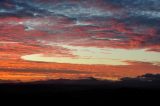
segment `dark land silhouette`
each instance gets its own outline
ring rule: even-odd
[[[141,100],[142,99],[147,98],[148,101],[150,99],[148,98],[153,98],[160,95],[160,76],[159,74],[155,75],[149,74],[148,74],[135,78],[124,78],[119,81],[114,81],[98,80],[94,78],[89,78],[78,80],[61,79],[57,80],[39,81],[27,83],[19,83],[21,82],[14,83],[11,81],[2,81],[1,79],[0,89],[0,93],[1,97],[6,98],[12,98],[11,99],[16,97],[20,98],[24,98],[24,97],[29,99],[32,98],[48,98],[54,100],[60,99],[61,100],[65,99],[74,100],[80,100],[84,99],[87,101],[89,100],[94,101],[99,100],[104,102],[107,100],[115,99],[132,98]]]

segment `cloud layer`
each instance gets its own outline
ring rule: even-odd
[[[138,64],[139,64],[139,71],[141,69],[151,73],[155,71],[159,71],[160,55],[160,30],[159,26],[160,20],[160,14],[159,10],[160,0],[88,0],[29,0],[25,1],[19,0],[0,0],[0,61],[5,63],[0,65],[0,67],[4,68],[9,67],[15,71],[14,68],[16,63],[21,66],[29,67],[29,65],[24,65],[27,63],[20,64],[16,61],[23,61],[25,60],[32,63],[34,58],[30,59],[23,58],[27,56],[32,56],[36,54],[41,54],[43,59],[34,60],[36,65],[39,62],[44,62],[44,64],[52,64],[47,62],[51,61],[55,64],[54,62],[62,63],[66,63],[78,64],[72,60],[78,59],[75,61],[82,59],[86,65],[90,64],[85,70],[89,70],[89,69],[94,67],[93,63],[96,63],[98,68],[100,66],[97,64],[103,65],[109,65],[109,70],[124,70],[119,67],[125,67],[129,70]],[[56,58],[70,58],[65,60],[52,61]],[[149,65],[149,69],[144,70],[144,66],[143,64]],[[78,62],[79,65],[84,65],[83,62]],[[75,70],[71,66],[69,70]],[[110,63],[106,64],[106,61],[111,61]],[[104,63],[102,63],[102,59],[105,59]],[[96,53],[92,52],[96,49]],[[49,61],[42,61],[47,59]],[[120,66],[125,64],[127,66]],[[134,76],[130,75],[128,72],[128,76]],[[133,51],[135,53],[129,53]],[[117,66],[111,66],[113,65],[119,65]],[[93,66],[91,67],[91,62]]]

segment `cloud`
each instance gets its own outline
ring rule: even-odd
[[[158,74],[160,70],[160,68],[158,64],[156,65],[150,63],[142,62],[128,62],[129,65],[114,65],[116,66],[108,65],[92,65],[80,64],[56,63],[36,62],[31,61],[15,60],[10,60],[6,59],[8,60],[2,60],[0,61],[1,73],[0,71],[1,79],[16,79],[24,81],[25,80],[26,81],[34,79],[34,80],[45,79],[57,79],[61,78],[74,79],[84,78],[88,77],[92,77],[100,79],[104,79],[117,80],[124,77],[134,77],[142,75],[147,73]]]
[[[18,42],[10,42],[4,41],[0,41],[0,44],[11,44],[20,43]]]
[[[65,63],[78,64],[95,64],[112,65],[129,65],[124,61],[134,61],[149,62],[153,63],[158,62],[159,54],[160,53],[154,52],[148,52],[144,49],[132,50],[114,49],[108,48],[102,48],[104,49],[94,47],[90,47],[72,46],[63,44],[57,43],[59,44],[50,43],[50,45],[54,47],[56,45],[60,47],[70,51],[70,54],[74,54],[72,55],[68,55],[62,54],[56,55],[56,54],[48,56],[42,53],[40,54],[35,54],[25,55],[20,58],[28,61],[32,61],[49,62]],[[125,52],[125,56],[124,54]],[[134,59],[133,57],[134,55]]]
[[[110,0],[63,0],[60,1],[56,0],[29,0],[25,1],[19,0],[0,0],[0,59],[5,61],[0,67],[24,67],[22,68],[31,67],[31,68],[36,67],[39,62],[31,62],[29,60],[27,64],[21,57],[36,54],[41,54],[40,57],[47,58],[55,57],[60,58],[71,58],[72,60],[77,59],[82,59],[86,60],[85,64],[93,59],[92,63],[103,63],[104,59],[101,58],[112,56],[104,61],[112,60],[112,66],[105,66],[105,70],[111,70],[115,71],[113,73],[118,76],[134,76],[138,73],[153,72],[159,71],[158,63],[159,63],[160,42],[159,13],[159,6],[160,2],[157,0]],[[99,70],[99,68],[93,69],[94,65],[92,66],[76,66],[75,69],[71,66],[68,65],[69,69],[64,65],[57,67],[66,68],[69,70],[80,70],[93,71]],[[106,76],[111,77],[111,75],[107,73],[101,76],[100,73],[97,72],[95,76],[106,77]],[[120,70],[125,70],[123,71],[128,73],[121,75],[115,73]],[[137,71],[134,73],[133,69],[136,70],[135,67],[139,66],[139,70],[144,70],[141,72]],[[44,66],[47,64],[53,64],[44,62],[42,66],[47,67],[54,67],[52,66]],[[133,64],[127,61],[138,62],[138,64]],[[113,64],[117,64],[117,60],[120,63],[113,67]],[[34,63],[34,67],[30,64]],[[149,67],[146,71],[145,67]],[[69,47],[64,47],[65,44]],[[20,65],[19,61],[23,62]],[[126,71],[131,69],[131,72]],[[82,62],[78,64],[80,65],[84,62]],[[98,61],[93,60],[96,58]],[[41,65],[40,67],[45,70]],[[113,57],[113,51],[115,52]],[[117,55],[121,55],[118,58]],[[126,57],[129,55],[130,58]],[[122,66],[125,64],[127,66]],[[135,54],[130,53],[134,52]],[[84,69],[81,67],[85,67]],[[104,70],[100,71],[104,72]]]
[[[37,69],[39,68],[35,69],[29,69],[25,68],[27,69],[19,68],[0,68],[0,71],[3,72],[10,72],[10,70],[14,71],[16,73],[22,73],[22,74],[26,73],[41,74],[45,74],[43,75],[50,74],[58,73],[73,74],[87,74],[88,73],[89,75],[89,72],[84,72],[73,70],[58,70],[54,69],[56,70],[52,69],[53,70],[49,69]]]

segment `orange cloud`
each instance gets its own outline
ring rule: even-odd
[[[135,77],[146,74],[147,73],[151,73],[156,74],[160,73],[160,67],[156,65],[153,65],[149,63],[134,62],[130,62],[129,61],[130,65],[122,66],[116,66],[96,65],[86,65],[66,64],[53,63],[33,62],[28,62],[20,60],[18,61],[0,61],[0,68],[1,66],[0,72],[1,76],[2,74],[4,75],[0,78],[2,79],[9,80],[18,80],[25,81],[38,80],[55,79],[64,78],[71,79],[75,79],[89,77],[93,77],[103,79],[113,79],[113,80],[125,77]]]

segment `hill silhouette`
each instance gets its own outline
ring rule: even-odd
[[[160,75],[158,74],[145,74],[147,75],[140,76],[136,78],[124,78],[119,81],[100,80],[93,78],[89,78],[78,80],[60,79],[56,80],[40,81],[24,83],[19,82],[13,83],[9,81],[5,81],[1,80],[0,89],[0,93],[1,97],[11,98],[11,99],[16,97],[21,98],[27,97],[28,98],[40,98],[47,97],[57,99],[73,99],[80,100],[85,98],[87,99],[96,100],[98,99],[103,100],[117,98],[117,99],[122,98],[140,98],[138,99],[144,98],[148,98],[155,97],[160,95]]]

